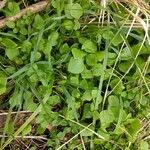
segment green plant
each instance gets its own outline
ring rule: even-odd
[[[13,82],[12,89],[8,94],[5,108],[11,108],[15,111],[19,110],[23,110],[32,112],[31,116],[17,129],[16,129],[10,115],[2,133],[7,135],[8,139],[1,140],[1,148],[3,149],[9,145],[17,136],[21,135],[24,137],[28,135],[32,135],[32,123],[34,119],[37,127],[34,132],[35,135],[43,135],[48,129],[46,145],[48,149],[120,149],[141,149],[144,144],[144,150],[149,150],[149,128],[147,124],[145,129],[142,127],[149,122],[150,105],[149,101],[150,95],[150,71],[149,60],[150,50],[148,29],[144,28],[134,28],[135,19],[140,19],[145,26],[147,20],[141,19],[140,15],[149,18],[149,12],[145,15],[142,11],[139,15],[135,6],[129,6],[127,2],[125,6],[115,1],[109,1],[106,7],[101,6],[98,1],[80,0],[69,1],[65,0],[52,0],[51,5],[45,11],[35,15],[30,12],[15,22],[7,21],[7,28],[0,31],[0,95],[5,95],[8,90],[7,86],[10,81]],[[15,15],[20,12],[20,7],[22,7],[22,2],[18,3],[11,0],[3,10],[5,16]],[[143,135],[145,131],[147,140]],[[125,24],[129,24],[128,29]],[[103,16],[104,11],[107,15]]]

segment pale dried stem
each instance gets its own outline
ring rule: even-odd
[[[36,139],[49,140],[45,137],[47,136],[17,136],[13,137],[16,139],[16,138],[29,139]],[[2,136],[4,135],[0,135],[0,138],[4,137]],[[10,136],[5,136],[5,138],[8,138]]]
[[[27,112],[27,114],[32,112],[30,111],[20,111],[19,114],[26,114]],[[4,116],[8,115],[8,112],[2,112],[1,111],[0,116]],[[18,113],[16,112],[11,112],[11,115],[16,114]]]

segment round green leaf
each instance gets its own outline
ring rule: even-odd
[[[111,88],[112,88],[114,93],[118,95],[120,95],[122,92],[124,88],[124,86],[122,82],[122,80],[121,82],[119,78],[116,78],[112,80],[110,84]]]
[[[17,44],[12,40],[8,38],[3,38],[2,40],[2,44],[6,47],[12,49],[12,48],[16,48],[17,46]]]
[[[84,69],[84,64],[82,59],[77,59],[71,58],[69,62],[68,69],[68,71],[74,74],[78,74],[82,72]]]
[[[100,52],[96,52],[96,55],[99,62],[101,62],[104,58],[104,51],[98,51]]]
[[[19,50],[17,48],[15,49],[16,48],[11,49],[9,48],[5,50],[7,56],[10,60],[14,60],[19,54]]]
[[[65,16],[70,19],[72,19],[73,18],[70,13],[71,7],[72,9],[72,4],[66,4],[65,7],[65,11],[64,9],[65,13]]]
[[[20,12],[19,4],[16,2],[9,2],[8,5],[9,12],[8,10],[7,14],[11,16],[15,15]]]
[[[101,110],[100,116],[100,120],[103,127],[107,127],[112,121],[113,123],[114,118],[113,114],[109,111],[107,110],[103,110],[102,112]]]
[[[12,21],[7,21],[6,24],[9,28],[14,28],[15,27],[15,23]]]
[[[77,59],[83,58],[86,54],[85,52],[81,50],[76,48],[72,48],[72,50],[71,50],[74,58]]]
[[[79,19],[83,14],[83,10],[80,4],[76,3],[75,5],[74,3],[71,7],[70,12],[71,16],[75,18],[75,19]]]
[[[99,64],[94,65],[92,68],[92,72],[94,76],[100,76],[102,74],[103,70],[103,65],[99,63]]]
[[[148,150],[149,149],[149,145],[148,142],[144,141],[141,141],[140,143],[139,150]]]
[[[32,43],[26,40],[27,41],[24,41],[21,47],[21,49],[24,53],[25,52],[29,53],[30,52],[32,47]]]
[[[109,40],[113,39],[114,35],[112,31],[106,30],[103,34],[103,38],[107,40]]]
[[[132,63],[131,61],[127,61],[120,63],[118,66],[120,71],[124,73],[128,70]]]
[[[86,52],[91,53],[95,53],[97,51],[97,47],[95,43],[90,40],[85,40],[82,46],[82,50],[83,48]]]
[[[93,77],[91,70],[89,70],[85,68],[81,75],[82,75],[82,78],[87,79],[89,79]]]
[[[41,29],[43,27],[44,23],[44,21],[42,17],[41,17],[38,13],[35,17],[33,25],[33,27],[37,29]]]
[[[111,59],[115,59],[117,57],[116,53],[109,52],[108,54],[108,58]]]
[[[66,43],[62,45],[61,46],[59,50],[61,54],[64,54],[68,52],[69,51],[69,47],[67,43]]]
[[[108,98],[109,107],[115,107],[119,108],[119,106],[120,106],[118,97],[115,95],[110,95]]]
[[[74,26],[74,23],[70,20],[65,20],[62,25],[63,25],[66,30],[72,30]]]
[[[95,66],[93,65],[97,64],[97,60],[98,62],[97,57],[95,54],[90,54],[86,56],[86,63],[90,66]]]

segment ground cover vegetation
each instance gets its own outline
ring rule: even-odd
[[[49,1],[25,0],[10,0],[0,2],[0,81],[0,137],[1,141],[0,145],[0,149],[27,149],[31,150],[40,149],[58,150],[62,149],[77,150],[83,149],[92,150],[148,150],[150,142],[150,59],[150,42],[149,31],[150,27],[149,22],[150,15],[149,0],[142,1],[98,0],[53,0]],[[34,9],[29,10],[23,15],[19,17],[14,17],[22,12],[23,9],[27,9],[34,4]]]

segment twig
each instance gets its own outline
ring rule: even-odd
[[[146,136],[143,140],[146,140],[150,139],[150,135]]]
[[[1,1],[0,2],[0,8],[1,10],[4,6],[5,7],[7,1],[5,0]]]
[[[23,16],[27,14],[27,12],[31,11],[32,13],[36,13],[41,11],[45,9],[44,8],[48,5],[48,1],[46,0],[44,1],[42,1],[32,5],[26,8],[21,10],[19,13],[14,16],[8,17],[1,20],[0,21],[0,28],[2,28],[6,26],[6,22],[9,21],[15,21],[19,19]]]

